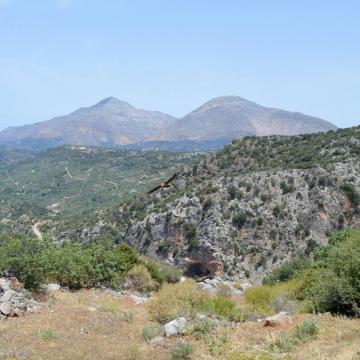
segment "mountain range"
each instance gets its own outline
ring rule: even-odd
[[[218,148],[236,138],[251,135],[294,135],[335,130],[336,126],[324,120],[296,112],[291,112],[273,108],[268,108],[242,98],[234,96],[225,96],[213,99],[181,118],[176,118],[158,111],[150,111],[136,108],[128,103],[112,97],[107,98],[90,107],[81,108],[67,115],[29,125],[8,128],[0,132],[0,145],[8,145],[20,148],[40,149],[64,145],[76,145],[114,147],[125,147],[143,149],[155,148],[189,150]]]

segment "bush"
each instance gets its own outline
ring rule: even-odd
[[[345,183],[341,188],[345,193],[349,199],[351,203],[354,207],[356,207],[360,205],[360,193],[357,192],[353,184],[349,183]]]
[[[295,346],[300,342],[308,339],[313,337],[317,334],[319,330],[317,325],[314,321],[310,320],[305,320],[304,322],[297,326],[294,333],[290,335],[284,334],[286,333],[281,333],[275,341],[270,347],[272,351],[273,350],[283,352],[288,352],[292,350],[294,346]]]
[[[213,200],[209,197],[207,198],[206,199],[203,204],[203,211],[205,212],[209,210],[213,205],[214,204]]]
[[[8,271],[12,273],[24,284],[26,288],[36,289],[40,283],[53,281],[73,289],[84,287],[90,287],[102,284],[109,286],[118,286],[127,272],[140,261],[137,254],[130,246],[124,244],[114,247],[106,247],[105,245],[93,243],[85,246],[76,243],[65,244],[60,247],[55,246],[53,243],[47,240],[40,240],[22,236],[11,237],[3,235],[0,239],[0,271]]]
[[[171,359],[174,360],[190,359],[190,357],[194,350],[193,351],[193,347],[190,343],[183,341],[178,341],[173,348],[171,352]]]
[[[216,321],[207,317],[204,317],[204,318],[196,320],[193,326],[192,331],[192,332],[197,339],[204,339],[209,335],[217,328],[218,324]]]
[[[300,295],[303,288],[303,280],[299,279],[294,279],[285,283],[279,283],[275,285],[256,286],[245,291],[245,307],[244,311],[246,312],[245,317],[250,318],[262,315],[269,315],[281,311],[295,312],[298,304],[296,300],[300,298]]]
[[[222,319],[229,319],[232,314],[235,310],[236,308],[236,304],[231,300],[220,296],[216,296],[211,298],[204,302],[203,308],[206,312]]]
[[[240,229],[246,224],[247,219],[247,215],[244,213],[234,214],[232,221],[233,225],[234,225]]]
[[[313,336],[317,334],[319,330],[318,326],[314,321],[310,320],[305,320],[304,322],[297,326],[294,335],[297,339],[302,340]]]
[[[263,279],[263,284],[269,285],[274,284],[278,282],[284,282],[288,280],[292,279],[298,275],[302,271],[310,266],[310,260],[304,256],[299,256],[289,261],[286,261],[273,271],[271,275],[268,276]]]
[[[174,284],[165,284],[159,291],[153,299],[146,304],[150,317],[154,320],[162,324],[164,324],[178,317],[183,316],[187,318],[193,318],[197,312],[203,308],[203,305],[209,296],[203,291],[199,289],[194,281],[189,280],[182,283]]]
[[[305,296],[313,302],[316,311],[323,312],[328,311],[334,313],[360,317],[360,231],[346,230],[332,237],[330,246],[325,248],[319,248],[316,254],[315,268],[308,277],[306,287],[304,290]]]
[[[296,258],[295,260],[285,263],[275,270],[272,275],[264,279],[264,283],[272,285],[282,281],[284,286],[290,286],[295,283],[295,286],[291,291],[293,297],[289,298],[303,301],[300,308],[321,312],[329,312],[337,314],[360,317],[360,231],[348,229],[334,234],[330,237],[329,246],[323,246],[317,247],[314,251],[314,263],[303,257]],[[251,291],[267,291],[268,294],[257,295],[255,297],[259,303],[259,307],[266,307],[266,300],[265,304],[261,304],[267,296],[281,286],[281,282],[277,285],[264,287],[266,289],[254,290]]]
[[[282,181],[280,185],[280,186],[284,195],[285,194],[291,193],[295,191],[294,185],[291,183],[287,183],[283,181]]]
[[[154,298],[147,303],[146,306],[151,319],[163,324],[179,317],[184,317],[188,319],[193,319],[198,312],[223,319],[230,319],[234,321],[241,321],[241,314],[236,307],[236,304],[231,300],[218,296],[211,297],[209,294],[199,288],[193,280],[188,280],[184,282],[176,284],[165,284],[159,291]]]
[[[143,339],[148,342],[154,338],[158,336],[162,336],[164,335],[164,331],[162,327],[157,325],[158,324],[148,324],[143,327],[142,334]]]
[[[191,250],[193,249],[197,249],[199,246],[199,242],[197,238],[197,229],[193,224],[189,223],[185,226],[187,237],[190,251]]]
[[[157,288],[157,285],[151,276],[150,272],[147,269],[144,265],[136,265],[129,271],[127,275],[131,282],[131,286],[134,290],[147,293]]]
[[[152,277],[157,283],[161,285],[164,283],[176,283],[180,281],[182,274],[181,270],[169,264],[156,260],[153,259],[145,261],[145,264]]]

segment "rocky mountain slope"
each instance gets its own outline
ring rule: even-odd
[[[262,136],[275,134],[280,135],[293,135],[307,133],[312,133],[321,131],[334,130],[336,127],[324,120],[298,113],[264,107],[240,97],[232,96],[214,98],[189,114],[169,125],[170,132],[175,139],[187,139],[196,140],[225,139],[232,140],[241,136],[254,135]]]
[[[81,241],[92,241],[98,239],[115,237],[130,244],[144,254],[161,258],[182,266],[189,274],[204,275],[215,275],[224,273],[234,277],[262,277],[285,260],[298,253],[310,253],[317,244],[327,243],[327,234],[333,230],[347,226],[360,226],[360,127],[318,134],[295,136],[246,137],[235,141],[224,149],[207,157],[182,173],[171,189],[165,189],[151,196],[139,197],[127,202],[115,210],[110,210],[88,216],[86,220],[73,218],[71,222],[53,224],[47,228],[49,235],[56,239]]]
[[[47,121],[25,126],[8,128],[0,132],[0,145],[5,144],[17,147],[41,149],[67,144],[72,145],[101,146],[113,147],[120,146],[135,146],[141,149],[156,148],[176,150],[213,149],[221,147],[230,142],[235,138],[248,135],[268,135],[272,134],[289,135],[334,130],[335,126],[324,120],[298,113],[264,107],[239,97],[229,96],[214,99],[182,118],[178,119],[160,112],[138,109],[127,103],[114,98],[107,98],[92,106],[80,109],[68,115],[57,117]]]
[[[168,115],[153,111],[148,111],[134,108],[132,105],[111,97],[105,99],[94,105],[86,108],[82,108],[68,115],[57,117],[47,121],[25,126],[10,128],[6,129],[0,133],[0,143],[6,143],[19,146],[29,146],[52,147],[66,144],[73,145],[102,146],[114,146],[141,142],[150,139],[160,132],[167,125],[175,119]]]

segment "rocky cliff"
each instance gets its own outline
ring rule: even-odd
[[[235,141],[221,151],[210,155],[182,173],[172,187],[151,195],[137,198],[126,203],[114,210],[98,213],[85,225],[57,224],[52,230],[52,235],[55,239],[60,233],[68,239],[87,241],[108,237],[129,243],[144,254],[161,258],[180,265],[191,275],[217,275],[223,273],[235,277],[261,277],[285,260],[298,253],[310,254],[316,246],[327,242],[327,234],[333,230],[347,226],[360,226],[360,127],[333,132],[289,137],[279,136],[261,137],[248,137]]]

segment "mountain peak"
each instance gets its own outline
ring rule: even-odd
[[[110,96],[100,101],[93,106],[97,107],[112,106],[122,107],[133,108],[133,106],[126,102],[118,99],[114,97]]]
[[[204,104],[201,108],[206,107],[210,107],[225,106],[223,107],[230,106],[249,106],[260,107],[260,105],[241,97],[232,95],[228,95],[230,96],[222,96],[216,97],[210,100]]]

